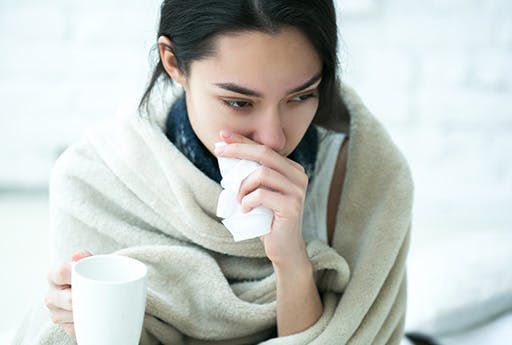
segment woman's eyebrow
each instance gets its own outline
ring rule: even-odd
[[[303,84],[293,89],[288,91],[288,94],[295,93],[303,90],[314,84],[322,78],[322,73],[320,72],[307,81]]]
[[[252,97],[259,97],[259,98],[263,97],[262,93],[258,92],[259,91],[252,90],[234,83],[214,83],[214,85],[223,89],[233,92],[241,94]],[[322,73],[320,72],[301,85],[292,89],[287,92],[289,94],[298,92],[303,90],[312,85],[318,81],[322,78]]]
[[[215,83],[214,85],[226,90],[241,94],[248,96],[261,98],[262,94],[258,92],[233,83]]]

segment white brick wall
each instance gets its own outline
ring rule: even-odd
[[[129,96],[141,93],[145,83],[148,70],[148,53],[153,41],[157,24],[156,20],[160,1],[95,1],[81,2],[69,0],[38,1],[0,1],[0,98],[2,105],[0,112],[0,165],[0,189],[24,187],[45,188],[50,167],[58,153],[71,142],[75,141],[87,124],[100,118],[113,114],[118,106]]]
[[[341,34],[345,43],[342,53],[345,80],[356,88],[369,107],[384,123],[409,160],[416,183],[415,220],[416,229],[434,232],[493,228],[512,229],[512,72],[512,2],[504,0],[484,1],[445,0],[423,2],[399,0],[374,1],[369,5],[341,11]]]
[[[512,2],[507,0],[434,0],[426,2],[399,0],[345,0],[338,3],[343,43],[340,55],[345,81],[355,87],[369,107],[382,121],[410,161],[416,184],[415,227],[428,229],[512,228],[512,33]],[[160,1],[110,0],[87,1],[57,0],[41,2],[30,0],[0,0],[0,185],[0,189],[23,187],[45,189],[49,170],[57,154],[77,138],[88,123],[113,114],[127,97],[141,94],[149,72],[148,54],[153,41]]]

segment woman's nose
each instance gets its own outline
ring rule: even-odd
[[[286,139],[280,116],[276,110],[272,112],[268,112],[262,115],[255,128],[253,134],[253,140],[271,148],[277,152],[281,152],[285,147],[286,143]]]

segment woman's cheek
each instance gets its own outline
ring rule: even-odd
[[[253,118],[250,113],[242,111],[238,112],[221,105],[217,112],[216,117],[216,122],[218,125],[219,130],[222,129],[226,129],[234,133],[246,136],[250,134],[252,130],[253,124]],[[218,130],[217,133],[218,136]]]

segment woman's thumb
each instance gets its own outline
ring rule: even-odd
[[[72,261],[76,262],[83,258],[90,256],[94,255],[93,254],[87,250],[81,250],[75,253],[71,256]]]

